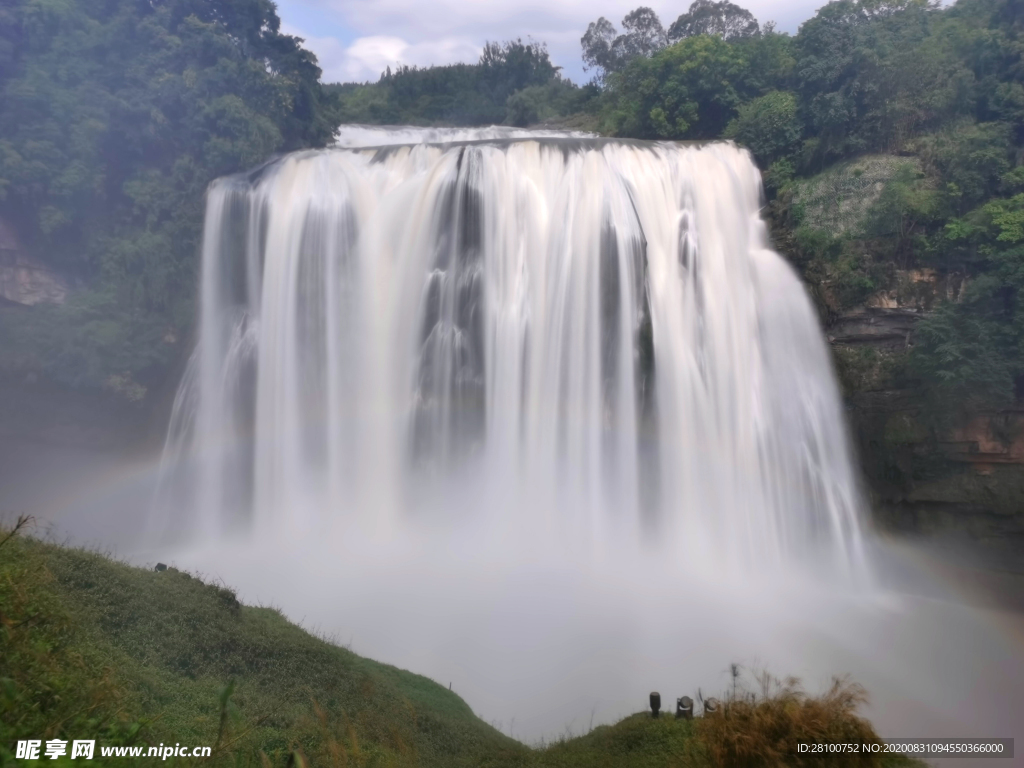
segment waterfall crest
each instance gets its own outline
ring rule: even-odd
[[[454,509],[496,535],[560,541],[607,551],[627,541],[652,542],[680,555],[746,564],[785,561],[808,552],[854,569],[861,559],[860,503],[836,385],[816,315],[796,274],[771,247],[760,214],[760,178],[747,153],[727,143],[692,146],[583,138],[521,138],[300,152],[278,159],[249,174],[215,181],[208,193],[202,256],[199,342],[175,402],[155,518],[163,528],[209,536],[241,528],[312,527],[343,517],[386,528]]]

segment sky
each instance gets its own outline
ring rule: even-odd
[[[401,64],[425,66],[477,61],[485,42],[520,39],[546,43],[554,65],[562,67],[562,74],[580,84],[590,79],[583,70],[579,42],[589,23],[604,15],[619,29],[622,17],[645,0],[634,3],[607,0],[278,0],[278,10],[284,32],[304,38],[306,47],[318,55],[324,82],[375,82],[386,67]],[[760,22],[775,20],[778,30],[793,33],[826,0],[741,0],[737,3],[751,11]],[[689,7],[689,2],[646,2],[659,14],[665,28]]]

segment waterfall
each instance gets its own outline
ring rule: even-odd
[[[771,248],[760,210],[760,178],[748,154],[727,142],[695,146],[516,133],[442,143],[340,148],[290,154],[243,175],[217,180],[208,191],[202,254],[198,344],[174,404],[155,519],[177,535],[219,536],[235,531],[318,530],[342,518],[368,529],[423,525],[473,526],[525,547],[542,540],[606,553],[631,542],[706,562],[750,567],[814,556],[850,571],[861,562],[860,501],[836,384],[816,314],[796,274]]]

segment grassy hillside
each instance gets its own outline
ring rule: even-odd
[[[819,738],[877,739],[869,724],[853,715],[858,690],[844,685],[816,700],[788,690],[758,703],[733,702],[727,717],[680,721],[641,714],[543,748],[530,749],[488,726],[454,693],[421,676],[363,658],[292,625],[276,609],[241,605],[231,590],[172,569],[158,572],[131,567],[98,554],[0,533],[0,765],[14,764],[17,739],[96,739],[98,746],[176,744],[212,747],[213,755],[202,764],[248,766],[478,766],[538,768],[752,765],[776,765],[796,740]],[[133,764],[130,758],[100,756],[97,748],[94,764]],[[170,757],[167,764],[192,765],[200,760]],[[45,764],[76,763],[67,758]]]
[[[174,743],[215,746],[215,752],[231,762],[284,764],[293,752],[301,752],[313,764],[382,766],[403,765],[450,766],[515,765],[529,750],[479,720],[457,695],[421,676],[365,659],[312,635],[287,621],[276,609],[240,605],[232,591],[171,569],[159,573],[130,567],[97,554],[18,537],[0,547],[0,602],[5,646],[11,649],[0,662],[4,698],[0,707],[0,764],[12,758],[13,742],[19,738],[96,738],[104,743]]]

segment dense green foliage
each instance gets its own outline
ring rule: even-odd
[[[772,91],[737,107],[737,115],[726,127],[723,136],[734,140],[746,147],[761,161],[769,166],[777,160],[792,155],[800,142],[801,134],[797,98],[793,93],[784,91]]]
[[[969,265],[975,276],[967,285],[959,302],[945,304],[919,324],[914,359],[922,376],[933,385],[933,396],[940,399],[939,407],[945,409],[961,407],[1006,407],[1024,399],[1024,193],[1012,197],[992,199],[960,218],[948,222],[942,232],[944,259],[959,259],[961,264]]]
[[[25,244],[46,263],[84,283],[88,292],[64,308],[38,308],[31,313],[4,313],[6,365],[12,365],[11,345],[18,341],[41,359],[43,372],[67,383],[101,385],[112,375],[141,376],[176,352],[168,340],[191,322],[196,259],[205,187],[217,176],[251,167],[274,153],[328,143],[336,122],[321,89],[316,59],[294,38],[283,34],[271,0],[13,0],[0,11],[0,217],[16,225]]]
[[[0,529],[0,645],[3,649],[0,659],[0,765],[14,764],[13,748],[17,738],[43,739],[87,734],[112,746],[133,745],[145,736],[146,721],[133,720],[124,713],[121,705],[133,701],[106,665],[110,662],[100,650],[80,641],[81,632],[61,601],[55,579],[32,550],[10,530]]]
[[[98,746],[176,744],[212,747],[211,759],[168,759],[168,765],[397,767],[484,768],[651,768],[668,765],[713,768],[737,765],[737,747],[745,765],[772,766],[799,741],[857,735],[857,740],[878,740],[870,726],[855,715],[858,689],[844,685],[820,697],[806,697],[791,686],[767,696],[727,704],[723,716],[686,722],[642,714],[531,750],[483,723],[455,693],[421,676],[369,660],[292,625],[275,608],[243,606],[231,590],[171,568],[161,572],[130,567],[93,553],[16,537],[0,527],[0,751],[0,766],[15,763],[11,751],[18,739],[97,739],[96,765],[152,765],[153,759],[101,758]],[[899,756],[855,763],[864,766],[917,766]],[[832,758],[803,758],[792,765],[833,765]]]
[[[622,21],[623,32],[619,34],[615,27],[604,16],[590,24],[581,41],[585,68],[598,70],[597,81],[601,80],[603,74],[619,71],[632,60],[641,57],[649,57],[667,45],[668,36],[655,12],[647,7],[640,7],[626,15]]]
[[[176,743],[214,747],[214,765],[294,765],[293,751],[313,765],[388,766],[516,766],[530,751],[479,720],[457,695],[426,678],[366,659],[291,624],[274,608],[241,606],[232,591],[173,569],[157,572],[128,567],[97,554],[14,537],[0,547],[0,741],[0,766],[13,763],[12,749],[17,739],[96,738],[101,745]],[[98,760],[99,764],[125,764],[125,758]],[[0,541],[10,533],[0,528]]]
[[[387,70],[376,83],[321,86],[315,61],[294,38],[282,35],[270,0],[73,0],[18,0],[0,10],[0,217],[18,224],[32,251],[83,285],[63,307],[37,307],[29,312],[0,307],[0,370],[37,371],[62,383],[103,387],[137,400],[189,337],[203,189],[217,175],[252,166],[276,151],[325,144],[336,122],[468,125],[498,123],[523,126],[542,122],[595,128],[608,135],[650,139],[732,139],[749,148],[763,171],[777,243],[800,268],[816,293],[827,321],[881,290],[893,290],[906,271],[927,269],[966,287],[922,324],[905,374],[923,381],[931,403],[976,409],[1012,404],[1022,393],[1018,253],[1013,217],[1019,208],[1024,140],[1024,10],[1013,0],[962,0],[945,9],[924,0],[836,0],[822,7],[794,36],[778,33],[732,2],[697,0],[666,29],[649,7],[626,13],[618,29],[603,17],[590,25],[582,41],[584,61],[597,77],[583,89],[562,78],[541,43],[488,43],[478,64]],[[821,213],[827,195],[847,200],[844,223]]]
[[[683,137],[707,140],[719,136],[741,102],[743,86],[742,78],[746,69],[740,50],[714,35],[689,38],[650,57],[637,58],[622,73],[612,74],[616,96],[611,119],[617,134],[649,139]]]
[[[728,40],[758,36],[760,29],[758,22],[750,12],[726,0],[694,0],[687,12],[679,16],[670,26],[668,32],[668,39],[673,42],[688,37],[700,35],[716,35]]]
[[[934,270],[936,285],[966,285],[936,305],[914,335],[914,350],[899,366],[903,376],[919,382],[936,417],[1005,407],[1024,398],[1024,361],[1021,208],[1024,185],[1024,9],[1012,0],[961,0],[947,9],[921,0],[836,0],[822,7],[794,36],[776,33],[770,22],[762,28],[740,8],[699,0],[673,26],[680,41],[607,66],[598,108],[602,130],[613,135],[654,139],[732,139],[749,148],[764,171],[777,243],[803,271],[819,298],[826,321],[884,289],[895,293],[908,270]],[[592,58],[594,40],[582,39],[584,59]]]
[[[26,249],[77,287],[66,305],[0,306],[0,374],[41,376],[65,385],[103,389],[137,402],[160,383],[188,343],[193,316],[205,188],[213,178],[253,167],[274,154],[329,143],[339,122],[469,125],[499,123],[522,125],[580,110],[595,93],[560,78],[543,45],[530,42],[487,43],[478,64],[386,71],[377,84],[322,86],[315,57],[300,46],[301,40],[280,33],[280,23],[271,0],[16,0],[0,10],[0,219],[16,229]]]
[[[501,44],[488,42],[477,64],[457,64],[425,68],[402,66],[393,71],[389,66],[376,84],[338,84],[326,86],[327,91],[340,99],[340,121],[351,123],[467,126],[497,124],[525,125],[547,117],[580,111],[587,97],[594,94],[560,77],[543,44],[516,40]]]
[[[760,25],[750,12],[726,0],[694,0],[688,11],[680,15],[666,31],[656,13],[648,7],[641,6],[623,17],[621,35],[607,18],[602,17],[590,24],[581,40],[584,68],[595,70],[594,82],[603,82],[607,75],[622,71],[635,60],[650,57],[668,45],[690,37],[713,36],[732,41],[755,37],[761,33]],[[770,32],[774,27],[768,24],[765,31]]]

